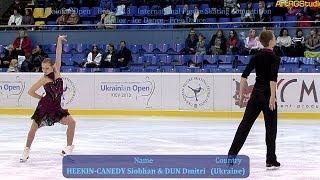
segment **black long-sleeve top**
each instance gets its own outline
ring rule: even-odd
[[[280,58],[273,53],[274,52],[269,49],[263,49],[262,51],[255,55],[251,58],[249,63],[246,67],[242,75],[243,78],[247,78],[249,76],[253,69],[255,69],[256,73],[256,82],[254,87],[257,88],[270,88],[270,81],[272,81],[277,82],[278,72],[280,62]]]

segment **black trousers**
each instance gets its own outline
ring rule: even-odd
[[[271,111],[269,107],[270,90],[260,90],[254,88],[254,89],[249,100],[242,120],[238,128],[228,154],[229,155],[237,155],[242,147],[246,139],[253,124],[259,115],[261,111],[263,111],[265,123],[266,134],[265,138],[267,149],[266,162],[269,163],[276,161],[277,158],[275,152],[276,147],[275,140],[276,142],[277,126],[277,104],[275,110]]]

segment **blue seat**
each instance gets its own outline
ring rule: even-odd
[[[94,29],[96,28],[92,25],[96,25],[96,22],[95,24],[91,23],[93,22],[89,20],[86,20],[82,21],[82,24],[87,26],[84,26],[84,29]]]
[[[283,64],[283,68],[284,68],[286,72],[291,73],[300,72],[299,67],[299,63],[285,63]]]
[[[216,71],[214,69],[210,67],[204,66],[205,67],[201,68],[201,72],[204,73],[213,73]]]
[[[209,8],[210,10],[209,4],[201,4],[200,6],[200,10],[202,10],[204,12],[208,10]]]
[[[118,21],[116,27],[118,29],[129,29],[129,26],[126,24],[130,24],[129,23],[127,19],[122,19]]]
[[[81,53],[85,52],[86,50],[90,50],[89,46],[86,44],[79,43],[74,45],[76,46],[74,47],[76,51],[76,52]]]
[[[216,23],[217,22],[216,18],[206,18],[206,23]],[[217,28],[217,25],[215,24],[208,24],[204,26],[207,28]]]
[[[145,57],[143,56],[133,55],[132,58],[132,65],[143,65],[145,62]]]
[[[187,73],[202,73],[202,68],[198,67],[188,67],[186,70]]]
[[[188,67],[186,66],[175,66],[175,68],[174,68],[176,72],[181,73],[187,73],[188,71]]]
[[[317,71],[315,66],[305,65],[301,65],[300,70],[302,73],[316,73]]]
[[[223,18],[219,18],[219,23],[230,23],[230,18],[229,18],[221,17]],[[229,28],[230,27],[229,24],[219,24],[218,27],[221,28]]]
[[[233,56],[227,55],[219,55],[218,58],[219,59],[218,62],[219,62],[218,64],[218,68],[223,71],[225,72],[229,72],[231,68],[232,70],[233,66],[232,64],[233,60]]]
[[[129,25],[129,29],[142,29],[141,25]],[[130,22],[132,23],[130,24],[138,24],[136,23]]]
[[[76,72],[76,68],[72,66],[61,66],[61,72]]]
[[[247,3],[240,3],[240,9],[245,9],[247,5],[245,4]]]
[[[204,60],[204,55],[191,55],[191,61],[195,64],[201,64],[201,66]]]
[[[234,56],[230,55],[219,55],[218,58],[220,63],[232,63],[233,61]]]
[[[157,44],[157,50],[158,48],[160,52],[165,53],[170,49],[170,45],[166,43],[159,43],[161,44]]]
[[[300,58],[299,60],[301,65],[300,66],[300,70],[304,73],[311,73],[316,72],[316,69],[315,58],[311,58],[301,57]]]
[[[98,51],[105,51],[107,47],[107,44],[97,44],[98,48],[99,48]],[[115,48],[115,50],[116,50],[116,49]]]
[[[238,61],[242,62],[240,63],[244,65],[245,65],[249,64],[250,60],[251,57],[249,56],[238,56]]]
[[[109,73],[120,72],[120,69],[118,68],[91,68],[91,73],[92,71],[97,72],[108,72]]]
[[[100,7],[92,7],[91,12],[91,17],[95,17],[101,14],[103,9]]]
[[[299,60],[303,65],[315,65],[315,60],[317,59],[314,58],[300,57]]]
[[[284,56],[284,61],[285,59],[284,63],[289,64],[298,64],[299,63],[299,59],[301,58],[297,57],[289,57],[285,58]]]
[[[142,70],[145,72],[160,72],[161,71],[159,67],[157,66],[149,66],[145,68]]]
[[[75,49],[75,45],[73,44],[63,44],[63,48],[62,49],[64,53],[69,53],[70,51]]]
[[[185,65],[187,61],[186,56],[187,55],[174,55],[172,62],[173,65],[179,65],[177,66],[181,65],[179,66],[184,65]]]
[[[170,55],[164,54],[158,55],[159,58],[159,62],[163,65],[168,65],[172,63],[172,56]]]
[[[135,54],[139,53],[140,50],[142,46],[140,45],[132,44],[134,45],[130,45],[129,48],[132,53]]]
[[[297,21],[297,16],[286,16],[286,21]],[[286,25],[288,27],[296,27],[296,24],[298,23],[294,22],[290,22],[292,23],[287,22]]]
[[[281,16],[273,16],[272,19],[272,21],[279,22],[283,21],[283,17]],[[273,23],[274,27],[283,27],[284,25],[284,23],[274,23],[274,25]]]
[[[185,5],[176,5],[175,10],[176,14],[182,14],[184,6]]]
[[[52,59],[50,60],[55,60],[56,55],[54,54],[48,54],[48,58]]]
[[[142,45],[142,49],[147,53],[151,53],[156,49],[156,45],[154,44],[148,43],[150,44],[144,44]]]
[[[227,73],[232,73],[236,71],[230,66],[225,65],[220,67],[219,65],[218,72]]]
[[[56,49],[56,44],[49,44],[45,47],[49,48],[45,50],[47,51],[45,52],[51,53],[55,53]]]
[[[244,65],[238,65],[235,70],[235,72],[241,73],[245,70],[246,66]]]
[[[77,72],[91,72],[91,68],[77,68]]]
[[[143,71],[144,67],[142,66],[130,66],[130,69],[129,67],[130,72],[143,72],[144,70]]]
[[[46,27],[48,28],[47,29],[51,30],[55,29],[55,27],[51,25],[56,25],[56,21],[48,21],[47,20],[46,25],[50,25]]]
[[[153,66],[158,65],[158,57],[155,55],[144,55],[144,59],[145,63]]]
[[[291,73],[294,72],[298,72],[297,69],[299,69],[300,63],[299,61],[300,57],[281,57],[281,65],[285,70],[286,71]]]
[[[205,55],[204,58],[208,63],[207,65],[212,65],[217,67],[218,63],[218,56],[214,55]]]
[[[161,72],[165,72],[170,73],[176,72],[173,66],[165,65],[163,66],[161,66]]]
[[[234,17],[236,18],[232,18],[232,22],[236,22],[232,24],[233,28],[237,28],[241,27],[241,22],[240,24],[241,20],[241,17]]]
[[[3,45],[0,45],[0,54],[4,52],[4,48],[5,49]]]
[[[259,3],[253,3],[252,6],[253,9],[259,9]]]
[[[72,58],[71,54],[62,54],[61,59],[62,57],[62,62],[68,66],[72,66],[73,64]]]
[[[85,54],[73,54],[72,57],[73,62],[77,62],[75,63],[79,64],[83,62],[87,60],[86,59]]]
[[[181,43],[175,43],[174,42],[173,47],[174,52],[179,53],[181,53],[184,48],[185,45]]]

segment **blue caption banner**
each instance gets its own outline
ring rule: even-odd
[[[248,177],[250,173],[249,164],[249,156],[239,155],[235,157],[229,157],[225,155],[70,155],[63,158],[63,175],[67,178],[244,178]]]

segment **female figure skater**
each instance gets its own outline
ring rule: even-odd
[[[243,145],[254,122],[257,118],[261,111],[263,111],[265,123],[267,152],[266,157],[266,165],[267,169],[272,169],[279,168],[280,164],[277,160],[275,152],[276,148],[276,143],[275,145],[277,130],[277,115],[276,92],[276,87],[280,58],[273,53],[273,49],[276,43],[275,37],[272,31],[267,30],[262,32],[259,39],[264,48],[259,53],[252,57],[242,75],[240,83],[240,107],[242,107],[244,97],[243,93],[246,82],[247,83],[246,79],[254,68],[256,71],[256,81],[245,111],[244,116],[238,128],[232,144],[228,153],[229,157],[235,157],[239,152]]]
[[[61,155],[66,155],[71,154],[74,147],[72,144],[74,135],[76,122],[69,114],[68,110],[62,108],[60,104],[61,102],[61,97],[63,93],[63,81],[60,74],[61,61],[62,47],[63,42],[66,42],[66,36],[59,36],[57,41],[56,54],[56,59],[54,65],[49,58],[44,59],[41,65],[44,75],[32,86],[28,92],[29,95],[40,100],[36,109],[32,117],[33,122],[29,131],[25,148],[21,158],[20,157],[20,162],[25,162],[29,158],[30,148],[36,133],[37,129],[44,126],[51,126],[58,122],[68,126],[66,134],[67,134],[67,146],[62,150]],[[45,96],[41,96],[35,92],[42,86],[43,86],[45,90]]]

